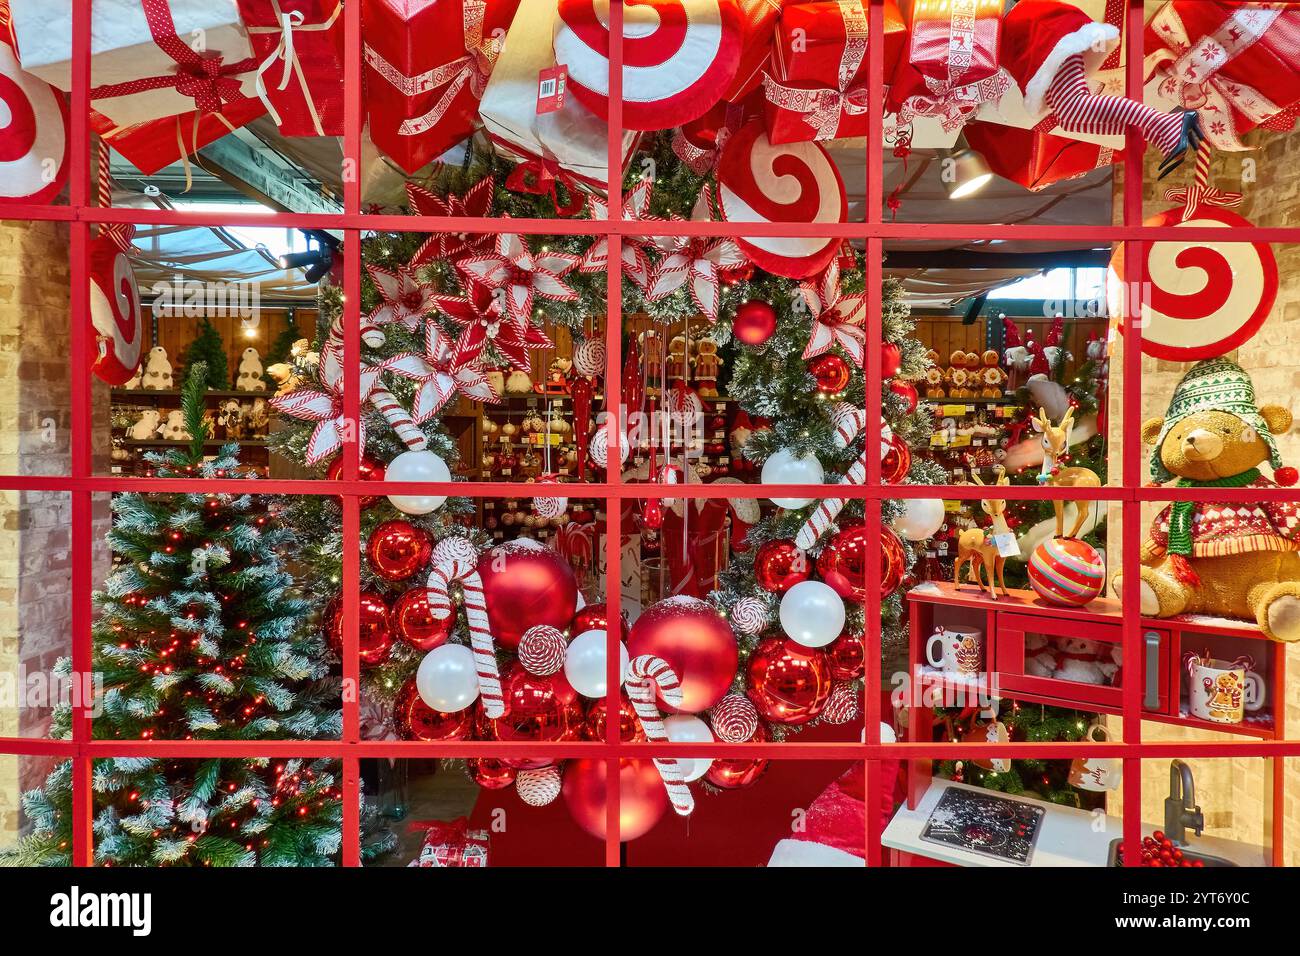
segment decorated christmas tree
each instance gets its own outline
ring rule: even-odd
[[[184,369],[181,381],[188,381],[200,363],[204,369],[202,381],[207,389],[218,390],[231,388],[225,345],[217,329],[205,315],[200,321],[195,333],[182,358]]]
[[[198,491],[184,494],[116,494],[113,526],[107,537],[116,561],[111,575],[94,597],[98,613],[93,632],[93,671],[102,678],[92,726],[96,740],[258,740],[336,738],[341,732],[339,684],[329,678],[323,644],[307,625],[309,608],[282,562],[289,532],[260,497]],[[276,759],[175,759],[146,757],[99,759],[93,767],[95,861],[102,865],[306,866],[334,864],[341,844],[341,791],[335,762]],[[71,860],[71,763],[54,768],[42,788],[23,795],[23,806],[33,829],[2,862],[23,865],[69,865]],[[188,447],[151,455],[160,478],[243,478],[233,445],[208,461],[203,455],[206,366],[196,362],[184,384],[182,407],[192,440]],[[71,710],[57,709],[52,734],[69,737]]]

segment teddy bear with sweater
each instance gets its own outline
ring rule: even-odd
[[[1056,654],[1057,658],[1057,666],[1052,676],[1057,679],[1102,686],[1108,682],[1099,660],[1101,645],[1098,641],[1077,637],[1065,637],[1058,642]]]
[[[1154,445],[1150,466],[1156,483],[1175,480],[1175,487],[1196,490],[1195,499],[1171,503],[1155,517],[1141,551],[1140,603],[1142,615],[1159,618],[1188,613],[1251,620],[1270,638],[1290,642],[1300,639],[1300,502],[1259,498],[1216,502],[1215,489],[1264,489],[1295,483],[1295,469],[1283,467],[1275,436],[1286,433],[1292,425],[1292,412],[1279,405],[1257,405],[1253,384],[1244,370],[1226,358],[1196,362],[1176,387],[1165,416],[1145,422],[1142,432],[1143,441]],[[1275,480],[1263,477],[1258,466],[1269,463]],[[1119,593],[1124,581],[1116,576],[1114,586]]]

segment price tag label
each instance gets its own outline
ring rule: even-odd
[[[556,65],[539,71],[537,106],[536,111],[539,115],[558,111],[563,107],[567,84],[567,67],[563,65]]]
[[[948,444],[946,432],[933,432],[930,441],[931,446],[942,447]]]
[[[971,445],[971,436],[967,435],[957,435],[952,438],[950,445],[953,447],[963,447]]]
[[[943,407],[942,414],[946,417],[964,415],[968,407],[963,404],[948,404]]]
[[[1007,532],[991,536],[992,540],[997,548],[999,556],[1006,558],[1020,556],[1020,549],[1016,538],[1013,533]]]
[[[946,513],[959,513],[962,508],[962,502],[958,500],[944,500],[944,509]]]

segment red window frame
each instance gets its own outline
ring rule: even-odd
[[[530,756],[605,758],[609,769],[605,864],[620,866],[617,758],[661,756],[863,761],[867,774],[866,863],[880,866],[880,759],[930,760],[981,757],[1070,759],[1084,748],[1072,743],[881,743],[881,695],[867,692],[864,743],[836,743],[656,744],[619,742],[617,721],[609,721],[605,742],[537,743],[367,741],[359,738],[358,657],[359,546],[343,555],[344,656],[343,735],[339,741],[93,741],[86,703],[75,704],[71,740],[0,738],[0,754],[63,756],[74,761],[73,865],[93,865],[91,766],[94,759],[119,756],[206,757],[298,756],[338,758],[344,773],[343,865],[359,866],[359,761],[363,758]],[[221,214],[105,208],[93,205],[90,188],[90,0],[78,0],[72,26],[71,169],[68,206],[22,205],[5,208],[6,219],[67,221],[70,228],[71,475],[64,477],[0,476],[0,488],[69,493],[72,504],[72,657],[75,672],[89,672],[92,654],[92,495],[126,491],[177,492],[193,490],[187,479],[96,476],[91,467],[92,396],[87,370],[94,346],[89,330],[88,243],[92,224],[245,225],[338,229],[344,232],[345,353],[359,356],[360,236],[362,231],[497,231],[501,220],[362,214],[358,175],[363,114],[360,3],[348,0],[344,9],[345,59],[344,211],[340,214]],[[1300,228],[1250,228],[1231,231],[1146,226],[1142,225],[1143,143],[1131,134],[1126,151],[1122,225],[1102,226],[900,224],[882,220],[882,130],[878,124],[868,133],[865,220],[829,226],[780,224],[746,227],[755,236],[826,235],[865,241],[869,341],[881,339],[882,248],[885,240],[987,239],[1124,243],[1126,262],[1140,263],[1143,242],[1174,239],[1255,242],[1300,242]],[[1238,740],[1223,742],[1143,742],[1140,681],[1127,681],[1123,691],[1122,741],[1088,744],[1087,754],[1122,759],[1125,839],[1133,866],[1140,838],[1141,760],[1180,757],[1273,758],[1273,856],[1280,865],[1283,842],[1283,759],[1300,756],[1300,740]],[[1087,490],[1015,485],[1004,490],[1007,499],[1086,499],[1121,504],[1124,576],[1137,578],[1142,503],[1196,498],[1195,489],[1145,488],[1133,481],[1141,472],[1141,325],[1130,315],[1124,318],[1122,484]],[[728,235],[734,228],[723,222],[627,223],[621,219],[621,202],[610,202],[607,223],[561,219],[512,220],[512,229],[523,234],[607,234],[610,263],[618,263],[623,235]],[[264,493],[342,495],[344,541],[359,541],[359,498],[374,489],[358,479],[359,447],[346,441],[341,481],[271,480],[260,483]],[[821,495],[864,499],[869,541],[880,532],[880,500],[909,497],[980,498],[971,486],[881,486],[879,461],[869,458],[867,484],[852,488],[823,486]],[[648,485],[623,483],[613,455],[605,480],[583,490],[607,503],[606,600],[620,603],[620,501],[647,496]],[[621,186],[621,84],[623,0],[611,0],[610,100],[608,166],[615,191]],[[1126,85],[1130,96],[1142,96],[1144,0],[1126,0]],[[530,496],[527,485],[505,482],[394,485],[395,493],[471,494],[476,497]],[[621,276],[609,273],[606,341],[611,368],[621,368]],[[1139,607],[1127,597],[1123,604],[1124,668],[1139,673],[1142,647]],[[867,568],[866,620],[880,619],[880,553],[873,551]],[[1279,489],[1220,489],[1224,501],[1295,498],[1294,491]],[[883,102],[883,50],[870,44],[869,102]],[[673,496],[701,499],[734,496],[736,486],[674,485]],[[349,361],[345,375],[345,409],[352,420],[359,418],[359,366]],[[880,394],[869,387],[866,398],[868,448],[879,438]],[[617,631],[612,631],[609,680],[611,713],[618,708]],[[866,687],[880,687],[881,658],[868,635]],[[883,0],[865,0],[871,37],[883,35]],[[763,496],[807,496],[808,486],[776,486],[763,489]],[[880,350],[867,349],[867,381],[880,379]],[[245,483],[229,479],[207,482],[212,491],[247,491]],[[610,447],[616,447],[619,422],[610,416]],[[1144,273],[1132,277],[1144,289]]]

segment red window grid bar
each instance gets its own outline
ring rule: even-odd
[[[85,374],[93,348],[86,322],[89,230],[92,223],[179,225],[245,225],[336,229],[344,232],[345,354],[359,355],[360,244],[363,231],[499,231],[502,220],[362,214],[359,179],[345,175],[342,214],[255,214],[99,208],[89,202],[90,0],[82,0],[74,9],[70,193],[68,206],[10,206],[5,218],[62,221],[70,223],[72,456],[67,478],[0,476],[0,488],[66,491],[72,495],[73,665],[84,673],[90,666],[92,495],[119,491],[190,492],[188,480],[100,477],[91,473],[91,385]],[[336,741],[194,742],[93,741],[87,707],[75,708],[71,741],[0,738],[0,753],[63,755],[74,759],[74,863],[84,866],[92,863],[90,767],[93,759],[117,755],[337,756],[344,763],[344,865],[359,866],[359,758],[444,755],[606,756],[610,761],[606,864],[619,866],[617,756],[768,756],[779,759],[842,759],[866,761],[868,806],[880,805],[879,759],[995,756],[1065,758],[1080,752],[1073,743],[1019,744],[880,743],[881,696],[867,693],[866,738],[863,743],[699,744],[622,744],[612,722],[606,742],[581,744],[416,743],[359,741],[356,693],[345,694],[343,739]],[[862,240],[867,252],[868,336],[879,341],[883,240],[1005,240],[1123,243],[1128,261],[1142,263],[1142,244],[1157,241],[1300,242],[1298,228],[1192,229],[1142,226],[1142,142],[1131,134],[1126,152],[1122,226],[1061,226],[883,222],[882,130],[876,125],[867,139],[865,221],[832,225],[756,224],[745,228],[753,236],[826,236]],[[1140,760],[1180,756],[1281,758],[1300,755],[1300,741],[1143,742],[1138,684],[1124,688],[1122,741],[1088,745],[1088,754],[1123,758],[1125,805],[1141,807]],[[1142,502],[1195,499],[1193,490],[1137,487],[1127,483],[1089,490],[1012,486],[1001,492],[1009,499],[1114,501],[1123,507],[1123,574],[1136,576]],[[610,203],[609,218],[597,231],[589,221],[514,219],[510,227],[519,233],[607,235],[615,263],[623,236],[730,235],[730,225],[712,222],[650,223],[622,221],[620,203]],[[980,498],[972,486],[881,487],[879,462],[869,460],[866,486],[767,486],[760,495],[832,494],[865,500],[869,533],[880,531],[879,500],[911,497]],[[257,489],[264,494],[332,494],[342,496],[344,540],[359,540],[359,497],[375,489],[358,478],[359,446],[345,443],[342,481],[263,480]],[[1141,467],[1141,328],[1132,315],[1125,317],[1123,475],[1137,475]],[[358,169],[362,123],[360,6],[345,4],[345,169]],[[343,552],[344,680],[354,690],[359,679],[358,636],[359,549]],[[613,178],[621,167],[622,0],[611,0],[609,165]],[[1141,96],[1143,0],[1126,0],[1127,91]],[[421,490],[478,497],[531,496],[528,484],[489,482],[391,486],[394,492]],[[606,343],[611,363],[621,368],[621,277],[612,272],[607,285]],[[625,484],[612,463],[605,482],[588,484],[584,490],[612,502],[656,495],[656,483]],[[607,601],[619,603],[619,508],[607,507]],[[1126,670],[1140,667],[1139,608],[1127,599],[1123,605]],[[873,42],[869,50],[869,101],[883,102],[883,49]],[[1292,500],[1289,489],[1221,489],[1223,500]],[[867,620],[880,616],[879,552],[869,558]],[[345,412],[359,418],[359,368],[349,362],[345,377]],[[880,395],[867,389],[867,443],[879,439]],[[735,495],[710,486],[673,485],[673,496],[703,499]],[[879,819],[868,813],[867,864],[880,864]],[[883,33],[883,0],[868,0],[870,36]],[[1140,843],[1140,814],[1125,817],[1124,840],[1131,849]],[[880,686],[880,656],[868,654],[867,687]],[[213,491],[248,492],[247,481],[204,482]],[[880,352],[868,349],[867,380],[880,379]],[[615,654],[611,654],[610,705],[616,706]],[[1275,797],[1281,805],[1280,777],[1275,775]],[[1136,866],[1136,849],[1125,862]],[[611,440],[618,423],[610,416]]]

